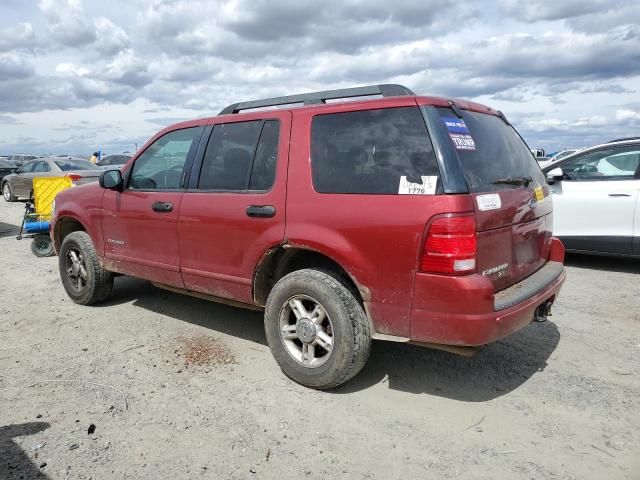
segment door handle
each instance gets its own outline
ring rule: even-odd
[[[632,194],[620,193],[611,193],[607,195],[610,197],[630,197],[631,195]]]
[[[173,204],[170,202],[154,202],[152,206],[153,211],[159,212],[162,213],[166,213],[171,212],[173,208]]]
[[[271,218],[275,216],[276,212],[276,208],[271,205],[252,205],[247,207],[246,212],[247,216],[251,217],[266,218]]]

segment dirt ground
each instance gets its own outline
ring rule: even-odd
[[[512,336],[489,346],[472,359],[400,344],[375,343],[365,371],[334,392],[318,392],[295,385],[280,372],[266,345],[260,313],[246,311],[158,290],[141,280],[119,277],[111,300],[96,307],[78,307],[67,298],[58,278],[57,258],[37,258],[31,254],[29,240],[15,241],[24,205],[0,202],[0,479],[214,479],[287,478],[306,479],[354,478],[407,479],[640,479],[640,262],[574,256],[568,258],[568,279],[549,322],[531,325]]]

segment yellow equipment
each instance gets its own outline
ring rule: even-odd
[[[52,210],[54,199],[59,192],[73,186],[72,179],[66,175],[62,177],[38,177],[33,179],[33,187],[32,194],[26,205],[25,213],[19,235],[17,238],[19,240],[23,238],[22,234],[23,230],[31,237],[33,238],[32,251],[35,255],[41,257],[53,255],[53,247],[49,235],[49,224],[53,212]]]

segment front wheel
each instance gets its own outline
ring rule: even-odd
[[[105,300],[111,292],[113,285],[113,274],[100,265],[94,246],[89,235],[83,231],[76,231],[67,235],[62,243],[59,254],[59,269],[62,282],[67,293],[74,302],[83,305],[90,305]]]
[[[306,269],[290,273],[277,282],[268,298],[265,313],[265,331],[271,351],[285,375],[303,385],[318,389],[328,389],[336,387],[353,377],[362,369],[368,359],[371,341],[369,323],[362,306],[348,287],[331,274],[318,270]]]
[[[32,253],[38,257],[48,257],[53,255],[54,253],[53,245],[49,236],[50,235],[40,234],[34,237],[32,241],[31,247]]]
[[[5,182],[2,187],[2,191],[4,200],[7,202],[13,202],[18,198],[13,195],[12,186],[7,182]]]

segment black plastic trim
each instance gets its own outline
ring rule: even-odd
[[[563,236],[559,239],[563,242],[566,250],[571,251],[576,251],[614,254],[631,255],[634,251],[634,247],[636,253],[640,253],[640,237],[622,236],[586,236],[582,237],[574,236]]]
[[[243,110],[269,107],[300,103],[307,105],[322,104],[327,100],[378,95],[385,97],[394,96],[414,96],[415,94],[409,89],[401,85],[393,84],[384,84],[382,85],[375,85],[342,89],[315,92],[256,100],[236,103],[229,105],[220,111],[219,115],[232,114],[238,113]]]
[[[562,262],[555,262],[549,261],[540,269],[522,281],[495,294],[494,299],[494,310],[499,311],[509,308],[531,298],[549,286],[561,276],[564,270]]]
[[[464,175],[460,159],[450,139],[445,126],[441,120],[437,110],[432,106],[421,106],[420,108],[427,127],[436,156],[441,177],[441,181],[443,188],[444,194],[464,194],[469,193],[469,191]]]

